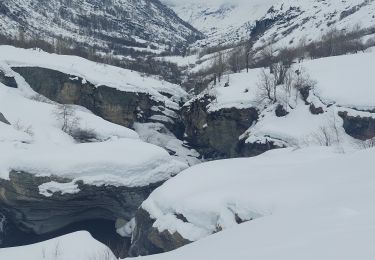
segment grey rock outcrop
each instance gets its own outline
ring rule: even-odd
[[[0,122],[10,125],[9,121],[6,119],[4,115],[0,112]]]
[[[207,95],[201,99],[198,99],[192,102],[187,106],[183,107],[182,112],[185,125],[185,129],[186,139],[189,143],[194,148],[207,158],[220,158],[239,157],[243,156],[242,149],[239,138],[246,130],[258,120],[259,115],[257,109],[253,108],[246,108],[242,109],[234,108],[226,108],[211,112],[207,108],[212,99]]]
[[[370,117],[352,116],[348,114],[348,112],[341,111],[340,110],[339,115],[343,120],[343,126],[345,130],[346,133],[354,138],[365,141],[371,139],[375,137],[375,118]]]
[[[168,231],[159,232],[157,228],[153,227],[155,220],[151,218],[150,214],[146,211],[144,209],[140,208],[137,212],[135,217],[136,221],[136,227],[133,233],[131,246],[129,250],[129,256],[135,257],[138,256],[142,256],[156,254],[170,251],[191,243],[192,242],[184,238],[177,232],[172,234]]]

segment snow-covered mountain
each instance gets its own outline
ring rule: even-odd
[[[342,29],[351,29],[358,25],[360,27],[373,27],[375,24],[374,12],[375,8],[375,2],[371,0],[350,0],[346,1],[334,0],[327,1],[313,0],[220,0],[201,1],[197,0],[182,1],[175,0],[163,0],[163,2],[171,7],[180,17],[194,26],[206,34],[207,38],[197,42],[195,46],[214,46],[220,44],[231,44],[248,38],[257,36],[260,43],[275,41],[285,46],[292,43],[297,44],[302,40],[315,40],[324,33],[333,28]]]
[[[149,46],[156,51],[163,51],[168,45],[172,46],[181,45],[194,41],[200,34],[197,30],[177,17],[175,13],[157,0],[141,0],[137,1],[125,0],[108,0],[104,1],[98,0],[54,0],[50,1],[20,0],[6,0],[0,2],[0,33],[9,36],[17,36],[22,32],[26,35],[38,39],[42,39],[50,41],[62,38],[72,43],[99,48],[117,50],[125,47],[132,48],[145,48]]]

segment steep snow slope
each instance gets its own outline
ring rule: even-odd
[[[186,21],[190,22],[197,28],[203,31],[209,38],[197,42],[194,46],[213,46],[219,44],[231,44],[243,39],[252,38],[258,41],[258,46],[275,42],[283,46],[291,44],[295,45],[302,41],[316,40],[323,34],[333,28],[342,29],[351,29],[356,26],[367,28],[375,26],[375,18],[373,15],[375,6],[375,2],[371,0],[351,0],[347,1],[333,0],[329,1],[311,0],[269,0],[265,1],[257,0],[238,0],[230,1],[226,0],[214,1],[203,1],[191,0],[187,1],[171,0],[165,0],[163,1],[176,11],[176,13]]]
[[[156,256],[146,257],[140,259],[199,259],[208,257],[218,259],[351,259],[356,258],[371,259],[375,254],[371,242],[374,238],[374,219],[375,209],[371,199],[374,195],[375,178],[371,169],[375,150],[371,149],[346,154],[336,153],[330,148],[315,148],[299,150],[285,149],[273,151],[254,158],[225,160],[201,164],[185,171],[156,190],[142,205],[156,220],[153,225],[160,232],[167,230],[172,234],[176,232],[193,241],[223,229],[228,230],[173,252]],[[242,221],[250,221],[238,226]]]
[[[213,39],[213,44],[235,42],[247,38],[248,34],[248,28],[251,22],[265,14],[272,4],[276,3],[278,0],[235,0],[231,1],[227,0],[210,0],[206,1],[192,0],[185,1],[177,0],[162,0],[162,2],[168,5],[184,20],[188,22],[201,31],[210,39],[207,41],[202,41],[206,44]]]
[[[146,51],[149,44],[158,51],[163,51],[169,44],[173,46],[186,44],[200,35],[198,31],[177,17],[174,12],[163,5],[157,0],[142,0],[138,1],[124,0],[112,0],[104,1],[98,0],[84,1],[76,0],[50,1],[18,0],[5,0],[0,3],[0,34],[18,37],[19,31],[24,31],[26,35],[46,40],[50,42],[59,38],[65,38],[73,43],[105,49],[117,46],[117,51],[126,48],[138,47]]]

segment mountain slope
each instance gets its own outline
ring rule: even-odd
[[[141,0],[137,1],[125,0],[108,0],[104,1],[96,0],[55,0],[51,1],[19,0],[5,0],[0,3],[0,33],[9,36],[18,36],[22,30],[27,36],[46,39],[50,42],[59,38],[63,38],[75,44],[93,46],[97,48],[117,50],[126,47],[147,48],[150,44],[154,50],[163,51],[169,45],[173,46],[185,44],[200,36],[199,32],[176,16],[174,12],[156,0]]]
[[[171,0],[163,0],[163,2],[169,5],[181,18],[195,26],[207,35],[207,38],[197,42],[195,46],[199,47],[210,46],[214,46],[218,44],[231,44],[250,37],[257,38],[260,44],[266,42],[267,44],[280,41],[283,45],[296,44],[301,40],[316,40],[324,33],[333,28],[344,29],[351,29],[357,25],[360,27],[371,27],[375,25],[375,18],[373,15],[375,7],[375,2],[371,0],[354,0],[344,1],[334,0],[330,1],[310,0],[268,0],[264,1],[260,0],[249,1],[245,0],[198,1],[194,0],[185,1]]]

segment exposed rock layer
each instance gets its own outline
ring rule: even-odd
[[[21,75],[27,82],[34,91],[54,101],[64,104],[74,104],[82,106],[88,109],[97,115],[111,122],[128,127],[132,128],[134,122],[154,122],[155,120],[150,119],[152,116],[157,115],[165,116],[162,112],[153,110],[154,107],[160,107],[165,108],[165,103],[156,100],[149,94],[145,93],[129,92],[123,91],[103,85],[96,86],[79,77],[49,69],[37,67],[16,67],[12,69]],[[177,136],[181,136],[182,128],[178,118],[174,118],[167,122],[162,122]]]
[[[70,182],[71,180],[59,177],[38,177],[28,173],[11,171],[9,180],[0,179],[0,194],[1,208],[8,218],[18,225],[21,229],[39,234],[51,232],[59,229],[69,224],[87,219],[100,219],[115,220],[119,218],[130,220],[139,206],[160,183],[152,184],[146,187],[137,187],[133,188],[125,187],[103,186],[98,187],[84,184],[81,182],[77,182],[80,192],[75,194],[66,194],[56,193],[49,197],[45,197],[39,193],[39,186],[44,183],[52,181],[63,183]]]

